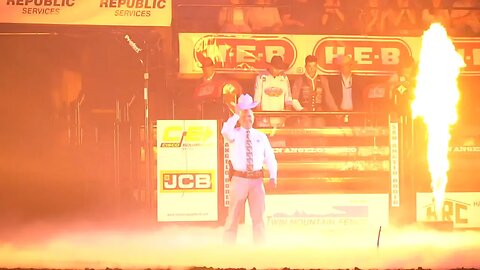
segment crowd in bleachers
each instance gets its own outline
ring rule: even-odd
[[[478,36],[480,32],[480,0],[176,0],[173,24],[177,32],[250,33],[275,34],[324,34],[380,36],[419,36],[433,22],[442,22],[451,36]],[[292,111],[373,112],[397,110],[402,111],[408,106],[404,104],[410,95],[404,91],[413,87],[414,76],[410,71],[404,72],[405,67],[411,68],[415,62],[399,64],[397,72],[384,76],[369,76],[341,71],[356,64],[352,60],[342,63],[339,58],[337,75],[324,76],[316,73],[299,75],[286,75],[286,70],[280,68],[281,74],[277,75],[270,64],[266,72],[255,74],[256,78],[238,77],[233,73],[229,85],[236,84],[232,91],[237,95],[241,93],[250,93],[260,104],[257,110],[276,111]],[[204,104],[200,93],[207,89],[205,97],[210,101],[214,92],[214,103],[207,104],[206,108],[218,111],[213,104],[217,104],[220,98],[225,98],[225,89],[215,89],[218,75],[213,75],[205,71],[210,64],[204,66],[204,78],[194,86],[182,85],[181,89],[195,89],[194,93],[184,90],[177,100],[189,100],[193,95],[195,104]],[[460,80],[465,95],[469,94],[478,80],[477,76]],[[270,75],[280,82],[272,90],[265,85]],[[310,123],[309,126],[323,126],[324,120]],[[282,79],[288,82],[282,91],[278,91]],[[194,117],[205,118],[205,110],[201,112]],[[297,87],[305,83],[314,87]],[[306,60],[304,71],[308,71],[308,64]],[[464,107],[471,107],[466,99]],[[185,108],[193,108],[187,104]]]
[[[323,34],[381,35],[419,36],[433,22],[441,22],[452,36],[477,36],[480,32],[480,1],[476,0],[217,0],[207,1],[197,0],[193,1],[177,0],[175,22],[178,31],[191,32],[224,32],[247,33]]]

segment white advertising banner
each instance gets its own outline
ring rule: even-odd
[[[230,179],[229,175],[230,165],[230,146],[227,139],[224,142],[224,170],[223,180],[224,182],[224,205],[225,207],[229,207],[230,199]]]
[[[157,120],[157,221],[218,221],[218,207],[217,154],[217,125],[216,120]]]
[[[0,2],[0,23],[18,23],[41,24],[88,25],[136,26],[170,26],[172,17],[172,0],[5,0]]]
[[[180,75],[201,73],[201,62],[207,57],[212,58],[216,64],[217,71],[228,73],[255,73],[266,68],[266,64],[273,55],[281,55],[289,67],[286,74],[304,74],[304,60],[307,55],[315,55],[318,59],[319,72],[323,74],[330,74],[337,73],[338,68],[334,59],[340,55],[351,55],[355,62],[353,69],[357,74],[376,75],[386,75],[398,70],[401,60],[411,56],[418,61],[419,52],[421,47],[421,37],[370,37],[351,36],[271,34],[270,35],[248,34],[189,33],[179,33],[180,55]],[[465,75],[480,75],[480,38],[457,38],[453,40],[457,50],[464,58],[466,66],[461,72]]]
[[[417,221],[421,222],[434,221],[449,221],[453,222],[455,228],[480,228],[480,192],[447,192],[445,195],[445,199],[443,207],[440,213],[436,213],[433,200],[433,193],[416,193],[416,211]]]
[[[390,123],[390,165],[391,190],[391,207],[400,207],[400,166],[399,161],[400,163],[399,148],[399,128],[398,123]]]
[[[389,220],[389,198],[388,194],[312,194],[278,195],[273,194],[266,196],[266,210],[265,221],[267,227],[281,227],[321,228],[343,228],[373,226],[388,226]],[[246,221],[251,222],[248,212]]]

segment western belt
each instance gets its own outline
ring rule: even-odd
[[[263,175],[263,170],[253,171],[239,171],[233,170],[233,176],[236,176],[244,178],[253,179],[263,178],[264,174]]]

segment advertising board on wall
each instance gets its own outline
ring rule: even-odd
[[[338,69],[335,60],[339,55],[351,55],[355,63],[353,70],[356,74],[375,75],[386,75],[398,70],[402,60],[412,57],[418,61],[419,53],[421,46],[421,37],[379,37],[371,36],[367,37],[336,35],[304,35],[282,34],[241,34],[197,33],[179,33],[180,55],[180,74],[201,74],[201,62],[207,57],[214,59],[218,72],[255,73],[266,68],[266,64],[273,55],[281,55],[288,66],[287,74],[304,74],[304,60],[307,55],[314,54],[318,59],[319,72],[326,75],[336,73]],[[480,38],[457,38],[453,40],[458,52],[463,56],[466,66],[461,72],[465,75],[480,75]]]
[[[103,25],[126,26],[170,26],[172,18],[172,0],[6,0],[0,2],[0,23],[14,23],[47,24],[82,25]]]
[[[432,193],[416,193],[416,213],[417,221],[423,222],[430,221],[449,221],[453,222],[454,228],[480,228],[480,192],[447,192],[445,195],[445,200],[441,211],[435,211]]]
[[[158,221],[216,221],[218,217],[218,197],[217,126],[217,122],[213,120],[157,120],[157,215]]]
[[[266,196],[266,205],[265,222],[267,227],[278,228],[320,228],[339,228],[388,226],[389,220],[389,198],[388,194],[298,194],[280,195],[270,194]],[[246,223],[250,222],[247,206]]]

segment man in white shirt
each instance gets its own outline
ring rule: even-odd
[[[254,242],[260,244],[265,241],[265,225],[264,221],[265,201],[265,190],[263,184],[263,163],[266,163],[269,173],[269,186],[275,188],[277,184],[277,162],[272,148],[266,135],[253,128],[254,118],[252,110],[258,103],[253,101],[252,97],[247,94],[239,96],[235,114],[230,117],[224,124],[221,132],[225,140],[229,142],[230,146],[230,157],[233,169],[232,177],[230,187],[230,204],[228,214],[225,225],[225,232],[224,239],[226,243],[236,243],[238,224],[244,209],[246,200],[248,199],[253,227],[253,234]],[[236,122],[240,122],[240,128],[235,128]]]
[[[281,111],[290,109],[292,102],[292,95],[289,80],[284,71],[288,68],[281,56],[275,55],[271,59],[269,66],[266,71],[259,73],[256,78],[255,85],[255,91],[254,100],[260,104],[258,110],[265,111]],[[279,117],[270,117],[272,118],[262,117],[257,125],[260,127],[267,127],[271,126],[276,127],[280,127],[284,125],[284,119]]]

